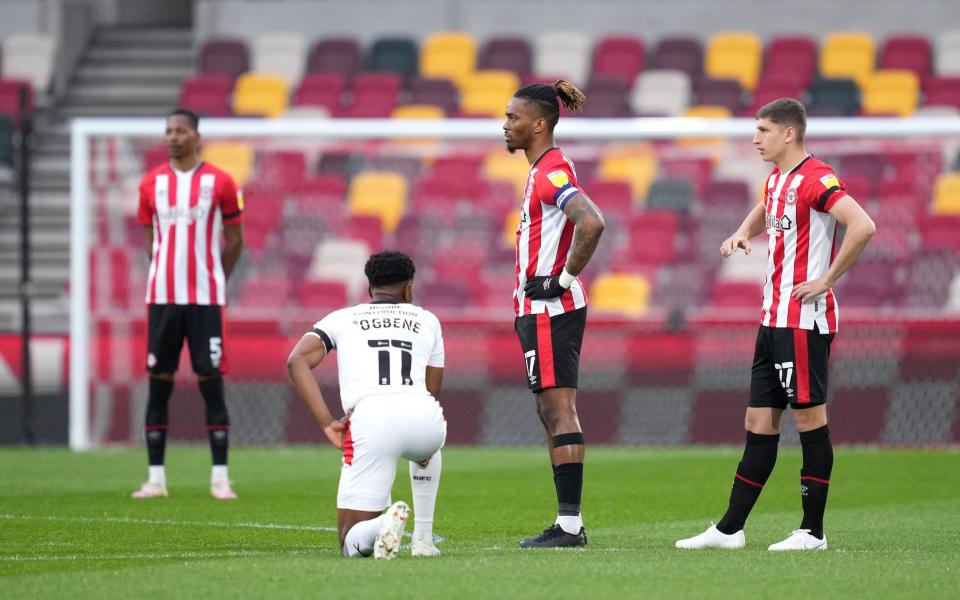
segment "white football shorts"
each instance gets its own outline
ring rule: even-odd
[[[366,511],[382,511],[391,504],[391,492],[397,469],[397,461],[401,458],[417,462],[430,458],[443,446],[446,436],[446,424],[440,404],[431,395],[393,394],[365,397],[355,407],[348,421],[344,438],[343,459],[337,499],[337,508]]]

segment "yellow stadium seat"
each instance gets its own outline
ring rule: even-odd
[[[493,117],[500,117],[504,115],[507,104],[514,93],[520,86],[520,80],[512,71],[492,70],[482,70],[460,78],[459,85],[461,96],[461,109],[468,114],[481,115]]]
[[[476,64],[476,42],[470,34],[461,32],[441,32],[429,36],[423,46],[420,57],[420,75],[425,77],[442,78],[447,78],[457,82],[460,78],[473,72]]]
[[[625,273],[605,273],[597,278],[592,285],[589,295],[592,310],[604,313],[613,313],[628,317],[638,318],[643,316],[648,310],[650,298],[650,284],[646,278],[641,275]]]
[[[870,34],[863,32],[837,32],[827,36],[821,48],[819,66],[820,76],[826,78],[843,78],[855,80],[862,88],[868,77],[873,73],[875,66],[875,43]]]
[[[511,155],[503,150],[497,150],[487,155],[484,160],[482,169],[485,177],[490,180],[510,183],[515,186],[518,196],[522,197],[529,169],[529,165],[522,151]]]
[[[934,188],[933,209],[934,214],[943,214],[956,215],[960,214],[960,173],[944,173],[938,177]]]
[[[501,238],[504,245],[510,248],[514,248],[516,244],[516,233],[520,223],[520,209],[518,208],[512,210],[507,216],[504,221]]]
[[[233,105],[234,113],[238,115],[251,116],[279,117],[283,114],[287,106],[288,90],[285,80],[281,77],[272,75],[249,73],[245,73],[238,78],[235,88],[233,99]]]
[[[912,115],[916,111],[920,84],[915,72],[907,70],[879,70],[868,78],[863,90],[862,110],[867,114],[895,115],[903,117]]]
[[[684,112],[684,116],[707,119],[725,119],[733,116],[729,109],[723,106],[707,105],[698,105],[690,108]],[[678,144],[684,146],[701,146],[724,145],[728,141],[724,138],[698,137],[682,137],[678,140]]]
[[[642,202],[646,197],[650,186],[656,177],[657,169],[657,162],[655,153],[649,150],[643,150],[637,153],[617,153],[603,156],[598,164],[600,178],[605,180],[627,182],[630,186],[634,202]]]
[[[445,111],[441,107],[434,105],[424,105],[413,104],[409,105],[402,105],[395,108],[391,113],[391,117],[397,119],[409,119],[424,120],[443,119],[445,116]]]
[[[762,45],[760,39],[755,34],[731,32],[716,34],[710,41],[706,51],[705,64],[706,73],[712,78],[721,79],[737,79],[745,89],[752,91],[756,86],[761,69],[762,57]]]
[[[368,172],[357,175],[351,182],[348,197],[348,204],[351,214],[380,216],[384,233],[389,233],[394,231],[405,211],[407,198],[407,181],[401,174],[390,172]]]
[[[254,157],[253,148],[248,144],[240,142],[219,141],[205,144],[202,148],[202,155],[204,160],[217,167],[222,169],[231,175],[237,185],[242,187],[248,179],[253,169]]]

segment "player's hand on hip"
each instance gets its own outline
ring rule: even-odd
[[[829,290],[830,286],[823,277],[817,279],[811,280],[795,286],[791,296],[803,303],[807,302],[814,299]]]
[[[342,449],[343,445],[344,432],[346,427],[342,421],[334,420],[323,428],[323,432],[332,445],[339,449]]]
[[[728,257],[735,253],[737,248],[741,248],[744,250],[744,254],[749,255],[753,249],[748,238],[738,233],[736,233],[724,241],[721,245],[720,252],[723,257]]]
[[[532,278],[527,281],[524,287],[525,296],[533,300],[543,300],[555,298],[560,296],[568,289],[560,286],[560,276],[538,276]]]

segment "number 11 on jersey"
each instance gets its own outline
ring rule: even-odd
[[[395,349],[399,349],[401,361],[401,375],[402,385],[414,385],[411,377],[412,363],[412,343],[407,341],[399,340],[378,339],[376,340],[368,340],[368,345],[372,348],[383,348],[378,353],[378,359],[379,371],[378,380],[380,385],[391,385],[391,351]]]

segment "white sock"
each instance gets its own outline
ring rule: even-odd
[[[227,465],[212,465],[211,480],[211,484],[224,483],[229,483],[228,474],[228,469]]]
[[[574,516],[562,516],[558,515],[555,524],[558,524],[567,533],[574,535],[579,533],[583,525],[581,516],[579,514]]]
[[[422,467],[418,464],[411,461],[409,470],[410,474],[413,500],[414,524],[413,539],[418,539],[432,543],[432,530],[436,499],[437,497],[442,466],[441,452],[439,449],[430,459],[427,467]]]
[[[380,516],[370,520],[359,522],[352,527],[345,536],[343,550],[343,555],[348,558],[372,556],[373,548],[377,536],[386,519],[386,515],[380,515]]]
[[[166,486],[165,469],[164,465],[155,466],[151,464],[148,468],[148,482],[156,484]]]

